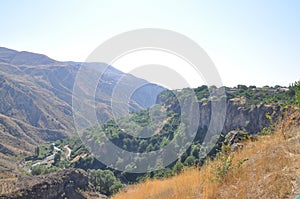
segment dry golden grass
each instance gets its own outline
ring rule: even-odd
[[[282,121],[276,126],[274,134],[260,137],[256,142],[247,141],[244,145],[244,148],[228,155],[220,155],[215,159],[208,162],[200,168],[191,168],[176,176],[162,180],[152,179],[140,184],[132,186],[125,191],[118,194],[113,197],[115,199],[129,199],[127,198],[141,199],[145,198],[150,199],[170,198],[174,199],[219,198],[276,198],[290,198],[300,189],[296,185],[296,180],[300,178],[300,115],[298,111],[290,111]],[[221,176],[219,171],[226,166],[226,162],[230,162],[231,166]]]

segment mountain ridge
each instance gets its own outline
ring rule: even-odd
[[[11,49],[3,47],[0,47],[0,61],[17,65],[46,65],[51,64],[59,62],[55,60],[50,58],[47,56],[42,54],[34,53],[26,51],[18,51]]]
[[[73,92],[73,88],[77,73],[82,64],[89,65],[100,68],[107,69],[105,74],[99,82],[95,100],[96,110],[101,123],[113,116],[110,110],[110,100],[114,88],[118,83],[119,79],[126,75],[131,81],[148,83],[150,86],[140,91],[140,94],[132,97],[130,103],[131,110],[140,110],[148,107],[152,105],[153,101],[145,101],[142,97],[147,95],[149,99],[161,92],[164,88],[158,86],[120,71],[103,63],[62,62],[52,59],[45,55],[23,51],[18,51],[2,47],[0,47],[0,97],[1,101],[0,106],[0,116],[6,119],[0,121],[0,125],[4,126],[7,129],[15,129],[15,131],[20,131],[23,136],[28,136],[25,132],[21,130],[25,122],[26,130],[36,143],[74,136],[76,131],[73,121],[72,108],[72,102]],[[32,143],[25,139],[20,141],[24,144],[17,144],[10,141],[11,146],[21,151],[25,151],[19,146],[26,145],[28,150],[32,153],[34,148]],[[0,130],[1,139],[0,144],[7,145],[7,140],[4,132]],[[90,96],[90,100],[82,102],[87,106],[94,106],[93,101],[94,97]],[[126,84],[120,84],[124,89],[128,89]],[[2,153],[3,157],[7,155]]]

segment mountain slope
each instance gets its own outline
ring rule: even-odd
[[[73,87],[77,73],[82,63],[72,62],[60,62],[52,59],[44,55],[27,52],[22,52],[0,47],[0,119],[0,125],[4,127],[0,132],[1,137],[0,142],[3,146],[13,149],[14,153],[19,153],[18,150],[23,151],[32,151],[33,146],[44,141],[50,141],[74,135],[75,129],[73,122],[72,111],[72,97]],[[119,80],[125,76],[132,81],[145,83],[150,85],[141,89],[131,98],[130,105],[131,110],[140,110],[153,105],[153,100],[146,100],[143,98],[155,99],[157,94],[165,89],[156,85],[150,84],[144,80],[135,77],[131,75],[125,74],[109,66],[103,78],[102,77],[99,82],[95,98],[96,111],[101,122],[111,118],[110,103],[111,95]],[[95,106],[93,100],[83,102],[84,106],[89,107]],[[93,67],[104,68],[106,65],[102,63],[92,63]],[[14,134],[7,135],[8,129],[14,129]],[[120,86],[125,90],[129,86],[124,83]],[[12,140],[19,139],[18,143]],[[94,99],[93,95],[88,97]],[[1,154],[7,157],[6,153]]]
[[[237,147],[244,146],[240,141],[249,138],[256,139],[255,133],[269,134],[272,127],[272,121],[278,118],[282,118],[283,111],[294,98],[293,88],[275,87],[265,87],[261,88],[241,86],[234,88],[225,88],[227,97],[225,106],[227,107],[225,124],[221,136],[217,135],[210,139],[216,142],[208,142],[205,146],[202,141],[207,133],[207,127],[210,122],[212,103],[224,99],[224,96],[213,97],[209,95],[211,90],[217,92],[218,88],[209,88],[205,85],[195,89],[185,89],[174,91],[165,91],[160,93],[157,100],[159,104],[148,109],[130,114],[113,120],[108,120],[105,124],[87,129],[83,132],[82,140],[76,137],[45,144],[38,147],[34,156],[25,157],[18,169],[35,175],[39,175],[67,168],[80,168],[85,170],[96,169],[105,170],[109,168],[102,162],[101,155],[98,161],[96,150],[105,151],[110,151],[109,156],[105,153],[102,157],[113,157],[113,151],[108,148],[101,148],[101,141],[104,135],[110,139],[114,144],[129,151],[141,152],[140,157],[130,159],[124,154],[118,157],[117,166],[131,169],[140,167],[150,162],[143,157],[143,152],[149,152],[157,150],[174,140],[177,145],[173,148],[175,153],[176,147],[180,146],[187,136],[183,134],[186,130],[184,125],[179,125],[181,118],[178,117],[181,111],[178,99],[189,99],[192,90],[199,100],[194,104],[200,108],[200,119],[197,133],[190,146],[186,151],[180,151],[176,154],[176,158],[165,168],[155,171],[137,174],[129,172],[121,172],[117,170],[108,171],[110,176],[125,184],[135,183],[148,178],[160,178],[175,175],[185,167],[193,165],[203,165],[208,157],[217,157],[217,161],[221,166],[217,174],[222,177],[227,171],[227,161],[232,161],[230,156],[218,160],[218,152],[223,149],[223,143],[228,142],[232,144],[227,146],[227,150],[233,150]],[[119,190],[118,186],[109,185],[98,190],[102,193],[111,194]],[[164,160],[161,156],[154,160],[156,164],[145,166],[159,169]],[[10,147],[2,143],[0,149],[4,153],[13,155]],[[162,198],[167,190],[157,189],[158,196]],[[58,151],[62,152],[59,159],[53,160]],[[145,139],[130,135],[146,135]],[[107,76],[103,81],[112,81]],[[105,101],[105,92],[101,100]],[[93,186],[99,186],[95,180]],[[95,149],[92,154],[88,149]],[[150,139],[146,137],[152,132]],[[238,162],[244,163],[242,158]],[[24,140],[26,136],[27,130],[24,134]],[[160,112],[166,112],[160,116]],[[10,191],[15,190],[11,187]],[[180,195],[181,199],[185,197]],[[161,188],[165,187],[160,184]]]
[[[259,137],[257,141],[247,141],[243,143],[244,145],[243,149],[228,154],[224,153],[219,155],[216,159],[206,162],[206,164],[200,168],[188,168],[180,174],[170,178],[160,179],[148,180],[140,184],[129,186],[127,190],[115,195],[112,199],[135,198],[143,199],[150,198],[170,198],[174,199],[189,198],[205,198],[209,199],[220,198],[293,198],[300,193],[300,171],[299,167],[300,163],[300,111],[289,111],[289,115],[276,127],[275,134]]]
[[[56,63],[57,61],[54,60],[44,55],[40,54],[33,53],[24,51],[20,52],[10,49],[2,47],[0,47],[0,62],[9,63],[15,65],[44,65]]]

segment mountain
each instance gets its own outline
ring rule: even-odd
[[[85,63],[56,61],[44,55],[27,52],[20,52],[5,48],[0,48],[0,193],[0,198],[39,197],[45,198],[48,194],[56,198],[68,195],[72,197],[87,198],[85,191],[96,191],[109,196],[128,184],[135,183],[148,178],[163,178],[175,175],[181,172],[183,167],[194,165],[203,165],[209,157],[218,159],[221,151],[228,155],[230,151],[234,151],[244,146],[242,141],[255,141],[259,138],[254,134],[271,135],[274,122],[283,118],[285,112],[289,113],[290,105],[295,103],[295,97],[300,92],[292,86],[288,88],[278,86],[272,87],[266,86],[261,88],[241,85],[231,88],[227,87],[203,86],[194,89],[190,88],[170,91],[156,85],[122,72],[104,63]],[[73,117],[74,99],[86,111],[94,108],[101,125],[95,125],[88,115],[78,115],[80,122],[93,126],[82,131],[80,137],[76,136]],[[78,87],[74,86],[81,67],[88,71],[104,72],[94,87],[89,87],[90,81],[97,73],[90,73]],[[122,108],[127,99],[129,114],[121,110],[117,118],[112,111],[111,103]],[[163,152],[156,158],[145,156],[166,146],[172,142],[173,146],[168,148],[170,153]],[[111,150],[110,146],[102,143],[107,138],[121,149],[126,149],[118,152]],[[128,156],[128,152],[137,152],[138,156]],[[83,178],[82,183],[74,184],[77,178]],[[90,88],[95,88],[95,95],[90,94]],[[281,130],[287,125],[285,121],[280,125]],[[288,121],[300,121],[293,116]],[[115,96],[116,87],[122,92]],[[151,169],[147,173],[139,168]],[[135,85],[144,85],[136,90]],[[85,170],[70,170],[71,167]],[[79,93],[74,94],[75,87]],[[132,96],[126,99],[129,92]],[[213,119],[212,114],[219,117]],[[127,172],[120,172],[124,168]],[[108,160],[108,163],[99,161]]]
[[[176,162],[187,165],[194,164],[202,164],[205,160],[206,156],[212,157],[216,155],[221,148],[225,137],[229,134],[244,134],[246,138],[259,133],[269,133],[272,124],[282,117],[285,107],[294,97],[293,92],[282,87],[277,88],[273,87],[255,88],[250,87],[232,88],[225,88],[226,99],[224,105],[222,102],[225,96],[211,96],[209,94],[223,88],[208,88],[206,85],[195,89],[184,89],[177,91],[163,91],[158,98],[159,105],[146,110],[131,114],[114,120],[110,120],[101,126],[86,129],[80,138],[86,147],[90,149],[95,157],[100,160],[104,164],[111,165],[116,170],[125,170],[130,173],[144,173],[148,171],[158,170],[163,169],[162,162],[170,170],[174,169]],[[215,125],[211,127],[211,123],[219,125],[221,117],[217,117],[216,124],[212,115],[213,106],[220,101],[226,110],[224,121],[219,132],[215,130]],[[105,145],[105,136],[115,145],[124,150],[116,150],[114,154],[111,145]],[[95,166],[83,160],[78,165],[81,169],[84,164],[84,169],[94,168]],[[144,175],[129,175],[125,177],[129,181],[135,182],[137,178]],[[194,92],[198,98],[196,103],[190,103],[190,95]],[[154,152],[161,150],[163,147],[165,150],[154,158],[150,156]],[[199,108],[199,113],[193,114],[196,108]],[[135,152],[139,154],[135,156],[128,152]],[[110,155],[106,156],[105,151],[110,151]],[[100,163],[98,168],[104,169],[102,165]],[[215,117],[222,112],[217,111]],[[148,160],[146,166],[144,160]],[[181,107],[189,107],[186,109]]]
[[[210,135],[208,130],[211,117],[212,103],[222,100],[224,96],[211,96],[211,94],[222,88],[216,88],[204,86],[193,89],[185,89],[174,91],[164,91],[160,93],[157,100],[158,104],[148,109],[130,113],[117,119],[109,120],[102,125],[85,129],[81,137],[76,137],[58,140],[53,143],[46,143],[37,147],[35,155],[26,157],[19,166],[20,170],[37,176],[60,170],[62,172],[67,168],[78,168],[87,171],[90,177],[90,183],[95,187],[97,192],[110,196],[124,186],[142,181],[148,178],[164,178],[178,174],[183,168],[193,165],[203,166],[208,159],[218,158],[222,150],[226,154],[244,147],[244,142],[256,141],[260,138],[257,134],[269,136],[274,130],[274,122],[282,119],[284,115],[289,115],[289,119],[283,121],[279,126],[282,130],[290,123],[299,125],[298,120],[291,112],[288,104],[293,104],[295,95],[293,88],[275,87],[266,87],[260,88],[252,86],[248,87],[240,85],[234,88],[225,87],[226,101],[226,116],[221,134],[213,135],[205,144],[205,138]],[[180,150],[188,136],[188,125],[184,125],[183,120],[190,116],[178,117],[183,113],[178,101],[189,99],[192,90],[197,97],[197,102],[194,107],[199,107],[199,120],[197,131],[186,150]],[[150,154],[166,146],[173,141],[175,145],[170,153],[165,152],[153,159],[153,165],[151,157],[148,159],[146,151]],[[115,152],[101,143],[104,135],[117,146],[125,150],[120,152],[116,159]],[[108,167],[106,162],[102,162],[106,157],[115,159],[112,163],[114,169]],[[23,189],[10,187],[10,191],[2,191],[3,194],[11,192],[20,193]],[[166,161],[166,154],[168,159],[175,154],[175,158],[166,164],[164,169],[160,165]],[[139,152],[138,156],[128,156],[126,152]],[[140,172],[135,168],[144,168],[153,170],[146,172]],[[36,193],[31,191],[33,189],[30,185],[25,192]],[[99,178],[106,182],[99,186]],[[119,168],[125,168],[127,172],[121,172]],[[22,176],[15,180],[22,182]],[[167,113],[160,116],[159,111]],[[52,194],[53,190],[44,190]],[[192,115],[190,108],[187,113]],[[8,188],[12,183],[7,183]],[[290,114],[285,114],[286,110]]]
[[[46,65],[58,63],[58,61],[56,61],[44,55],[40,54],[33,53],[25,51],[19,52],[18,51],[2,47],[0,47],[0,62],[7,63],[9,63],[13,65],[33,65],[31,66],[40,65]]]
[[[1,158],[0,165],[5,166],[10,156],[17,156],[21,154],[26,154],[33,151],[33,147],[46,141],[53,141],[74,135],[75,129],[73,122],[72,109],[72,101],[73,87],[77,73],[83,64],[105,70],[106,64],[100,63],[59,62],[44,55],[28,52],[22,52],[0,47],[0,138],[0,156]],[[125,91],[130,88],[125,82],[119,82],[122,78],[126,77],[129,81],[147,85],[135,92],[130,101],[130,110],[139,110],[147,108],[151,106],[155,103],[156,95],[165,89],[128,74],[123,73],[114,68],[109,66],[99,81],[95,98],[95,105],[93,99],[82,102],[85,107],[91,107],[95,106],[98,118],[103,122],[112,117],[110,105],[110,99],[116,84]],[[94,96],[88,96],[89,98],[94,99]]]

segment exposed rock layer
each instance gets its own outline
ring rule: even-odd
[[[21,178],[19,184],[19,189],[11,194],[0,196],[0,198],[11,199],[66,199],[64,198],[73,199],[82,199],[86,198],[79,189],[83,190],[88,187],[88,174],[84,170],[76,169],[67,169],[46,175],[34,177],[27,179],[26,178],[24,183]]]

